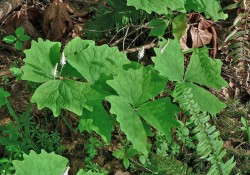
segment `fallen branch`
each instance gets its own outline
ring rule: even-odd
[[[125,50],[124,53],[131,53],[136,52],[142,49],[142,47],[144,47],[144,49],[149,49],[154,47],[158,45],[157,43],[153,43],[152,41],[152,43],[144,45],[144,46],[142,46],[138,47]]]

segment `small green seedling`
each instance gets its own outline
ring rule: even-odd
[[[4,41],[9,44],[12,43],[14,43],[14,47],[18,50],[20,51],[23,47],[24,41],[26,41],[30,40],[30,37],[27,35],[25,35],[25,31],[23,27],[24,26],[22,26],[18,27],[15,31],[15,35],[17,36],[11,35],[9,35],[3,38],[3,42]]]
[[[127,148],[125,147],[121,147],[120,149],[114,152],[113,153],[112,155],[117,158],[120,159],[124,160],[123,161],[123,164],[126,169],[130,166],[130,162],[129,158],[131,158],[137,154],[138,154],[138,151],[132,148],[125,149]]]
[[[241,117],[241,121],[243,125],[243,127],[241,127],[242,130],[247,132],[248,136],[248,141],[250,145],[250,126],[247,119],[243,117]]]

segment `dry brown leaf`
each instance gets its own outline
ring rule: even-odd
[[[53,41],[61,39],[64,36],[72,29],[72,21],[70,17],[68,12],[67,7],[63,1],[61,0],[54,0],[52,4],[50,6],[49,5],[45,11],[43,24],[43,28],[46,35],[48,39],[53,40]]]
[[[188,25],[186,34],[185,35],[181,37],[180,41],[182,49],[185,50],[189,49],[190,48],[198,48],[211,43],[213,44],[213,56],[215,57],[217,50],[217,35],[215,30],[212,24],[213,24],[210,20],[206,20],[202,15],[193,13],[188,15],[188,21],[189,25]]]
[[[204,30],[191,26],[190,30],[192,41],[192,48],[198,48],[210,43],[212,38],[212,34],[209,32],[207,31],[209,30]]]
[[[27,17],[25,14],[25,9],[21,9],[21,10],[17,12],[12,14],[4,23],[3,30],[5,30],[5,31],[7,35],[16,33],[15,32],[15,29],[19,27],[19,26],[23,26],[25,30],[25,33],[30,36],[34,39],[36,39],[41,36],[40,35],[39,32],[38,32],[30,21],[29,15]],[[28,13],[29,14],[29,10]]]
[[[79,24],[75,24],[73,29],[72,32],[73,32],[72,35],[73,38],[77,37],[81,35],[82,35],[83,25],[82,23],[77,23]]]

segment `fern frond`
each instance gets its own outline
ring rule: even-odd
[[[230,33],[225,40],[225,44],[226,44],[225,50],[228,51],[228,55],[229,57],[234,59],[235,60],[241,59],[242,60],[246,60],[250,61],[250,45],[249,41],[250,37],[249,38],[250,26],[250,11],[248,8],[245,12],[238,14],[234,22]]]
[[[232,170],[235,164],[233,157],[224,164],[223,159],[227,151],[223,147],[223,141],[219,137],[221,133],[215,129],[217,128],[209,123],[210,117],[209,113],[202,113],[197,102],[193,98],[192,89],[185,88],[184,86],[176,86],[176,93],[178,97],[179,102],[182,108],[188,112],[190,116],[190,122],[194,128],[191,133],[195,136],[192,137],[199,142],[196,148],[197,154],[203,159],[207,160],[212,164],[208,173],[210,175],[229,175]]]
[[[97,39],[102,37],[103,36],[110,34],[110,32],[115,30],[117,31],[123,27],[129,24],[140,24],[148,15],[147,13],[141,10],[137,10],[133,7],[131,6],[127,6],[127,0],[107,0],[109,7],[102,5],[98,6],[95,10],[97,14],[93,17],[92,21],[86,23],[85,28],[85,33],[88,38],[93,39]]]
[[[150,159],[152,164],[154,164],[157,168],[158,173],[163,175],[193,175],[192,169],[187,166],[188,165],[184,163],[180,161],[179,161],[173,157],[168,156],[164,156],[153,154],[151,154]]]

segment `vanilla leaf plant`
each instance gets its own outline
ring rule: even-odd
[[[130,62],[124,53],[118,51],[116,47],[111,48],[106,45],[96,46],[93,41],[83,40],[79,38],[75,38],[67,44],[62,53],[60,53],[60,43],[56,42],[46,41],[39,39],[38,42],[33,41],[31,49],[24,51],[26,58],[24,59],[25,65],[21,68],[24,74],[21,79],[41,83],[34,93],[31,99],[31,103],[36,103],[39,109],[48,108],[53,111],[54,116],[59,116],[62,109],[70,111],[80,116],[81,120],[79,126],[80,131],[87,130],[92,130],[96,132],[108,143],[110,143],[112,126],[110,121],[110,117],[102,105],[102,101],[105,99],[111,103],[111,107],[110,112],[116,115],[122,129],[132,143],[135,149],[145,154],[149,152],[146,147],[147,143],[147,136],[144,127],[145,122],[165,134],[170,141],[171,137],[170,131],[172,127],[178,127],[178,123],[174,115],[178,112],[177,106],[173,104],[169,98],[154,99],[165,87],[167,79],[159,74],[152,66],[145,67]]]

